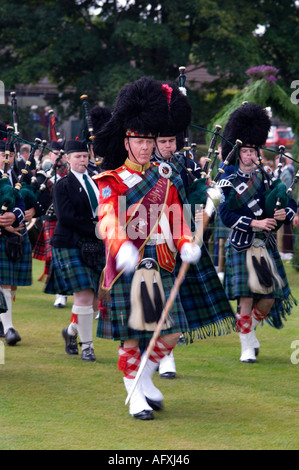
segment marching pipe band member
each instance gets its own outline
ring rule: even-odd
[[[47,156],[40,162],[41,172],[47,173],[55,167],[54,173],[47,182],[47,188],[51,198],[50,203],[43,217],[43,225],[33,249],[33,258],[44,261],[44,269],[42,274],[38,280],[42,282],[46,280],[49,273],[52,256],[52,248],[50,243],[57,221],[53,205],[52,194],[53,187],[56,181],[57,181],[68,173],[68,169],[65,155],[63,150],[65,142],[54,140],[50,142],[50,150]],[[54,308],[63,308],[66,306],[67,296],[60,294],[55,294]]]
[[[186,190],[189,185],[189,179],[188,172],[189,170],[195,178],[200,178],[200,167],[193,160],[189,160],[189,166],[190,170],[186,168],[186,154],[181,154],[177,155],[175,160],[174,155],[177,151],[182,149],[184,145],[184,135],[182,131],[179,135],[176,135],[176,131],[173,126],[171,130],[168,126],[168,129],[164,129],[162,133],[159,133],[155,140],[153,156],[152,156],[151,161],[155,161],[159,163],[167,162],[173,164],[176,169],[182,178],[185,190]],[[161,378],[173,379],[176,375],[176,368],[173,350],[169,355],[165,355],[161,360],[159,366],[159,374]],[[176,120],[182,118],[182,112],[185,109],[180,109],[176,116]],[[185,169],[181,168],[179,161],[181,161]],[[175,106],[171,106],[172,114]],[[187,109],[187,111],[191,117],[190,109]],[[186,122],[186,127],[188,126],[190,122]]]
[[[25,215],[25,202],[14,188],[15,181],[13,177],[12,169],[14,161],[13,144],[8,149],[2,134],[2,139],[0,140],[1,198],[1,205],[0,226],[1,230],[0,239],[0,277],[7,308],[5,312],[1,313],[0,317],[3,328],[3,333],[7,344],[12,346],[21,340],[19,333],[15,330],[12,318],[12,300],[15,298],[17,286],[26,286],[32,284],[32,271],[31,246],[24,221]],[[7,204],[8,199],[6,193],[9,189],[11,203]],[[10,188],[5,188],[6,183]]]
[[[100,276],[104,263],[104,251],[102,241],[96,237],[95,230],[97,220],[96,216],[99,196],[97,186],[87,174],[88,154],[86,142],[78,140],[67,141],[66,148],[67,160],[71,170],[67,175],[56,182],[53,188],[53,203],[57,221],[51,241],[52,249],[52,260],[49,273],[44,292],[54,294],[73,295],[74,299],[70,326],[63,328],[62,334],[65,340],[65,349],[68,354],[78,354],[77,337],[78,335],[82,347],[81,360],[95,362],[93,339],[93,324],[94,312],[97,312],[98,302],[97,295]]]
[[[33,250],[33,258],[45,261],[43,273],[39,279],[41,281],[46,281],[50,268],[52,257],[52,248],[50,243],[57,221],[53,203],[51,203],[44,217],[43,226]],[[57,139],[50,142],[50,151],[47,157],[44,161],[43,165],[50,164],[49,168],[57,163],[57,170],[54,175],[48,183],[51,192],[55,182],[68,173],[68,167],[65,155],[56,163],[61,151],[64,147],[64,142],[59,139],[51,126],[51,130],[50,134]],[[90,115],[93,129],[96,131],[100,130],[111,115],[110,108],[95,106],[91,111]],[[89,146],[89,159],[87,169],[89,176],[99,173],[99,167],[94,163],[93,152],[93,147],[92,140],[88,140]],[[55,308],[65,308],[67,301],[67,296],[60,293],[56,294],[54,304]],[[66,351],[72,354],[72,348],[66,345]],[[86,138],[92,137],[90,133],[86,132]],[[77,344],[74,351],[78,352]]]
[[[125,85],[117,97],[112,117],[103,129],[96,136],[94,143],[95,151],[104,157],[102,165],[106,171],[94,177],[99,187],[100,197],[98,230],[106,245],[106,262],[100,285],[100,296],[107,306],[106,316],[99,316],[97,336],[120,341],[118,369],[123,372],[125,388],[129,394],[141,362],[139,341],[148,343],[160,317],[165,300],[169,295],[175,278],[174,273],[177,250],[185,263],[196,263],[201,255],[201,248],[194,243],[192,233],[183,212],[183,203],[188,207],[182,180],[168,163],[151,162],[155,137],[168,120],[171,103],[167,92],[160,82],[144,77],[135,82]],[[162,333],[159,337],[130,399],[129,413],[136,419],[148,420],[153,419],[153,410],[160,410],[163,406],[163,394],[153,385],[152,377],[161,359],[172,351],[182,333],[194,335],[199,324],[199,313],[184,310],[179,294],[175,299]],[[185,123],[183,119],[177,123],[177,133],[183,131]],[[182,107],[189,108],[187,100],[183,97]]]
[[[178,125],[187,127],[190,123],[191,117],[191,109],[183,106],[185,99],[183,99],[179,88],[170,83],[167,85],[172,88],[170,101],[169,118],[163,129],[159,133],[155,140],[155,149],[152,160],[161,163],[165,161],[169,163],[173,167],[173,171],[177,171],[182,179],[187,198],[191,190],[192,196],[192,201],[199,206],[206,203],[206,197],[205,190],[208,188],[206,180],[201,179],[202,168],[193,160],[189,160],[189,167],[186,166],[186,155],[181,153],[174,155],[176,150],[181,148],[180,142],[184,133],[177,135]],[[180,293],[182,302],[185,310],[202,311],[200,316],[203,327],[212,324],[221,324],[222,320],[229,319],[234,323],[234,316],[229,303],[226,298],[222,285],[219,281],[211,259],[204,244],[202,247],[202,255],[198,263],[191,265],[186,275],[186,279],[181,288]],[[159,373],[161,378],[174,378],[176,373],[176,367],[173,352],[161,360],[159,367]],[[188,287],[192,282],[196,284],[197,295],[190,295]],[[178,259],[175,268],[175,273],[178,274],[180,263]],[[192,179],[191,187],[187,176],[187,172]],[[209,296],[205,295],[207,291],[211,292]],[[196,297],[196,306],[192,303]],[[196,222],[196,215],[194,212],[195,220]],[[220,335],[221,327],[218,331]]]
[[[233,142],[237,138],[243,142],[238,160],[226,170],[222,178],[221,183],[225,198],[225,202],[220,205],[220,215],[224,224],[231,228],[226,255],[226,263],[224,284],[227,297],[232,300],[238,300],[237,324],[241,343],[241,361],[250,363],[255,361],[260,346],[255,334],[255,327],[266,318],[269,323],[278,328],[282,327],[282,320],[286,315],[291,313],[293,298],[291,294],[284,268],[276,246],[274,234],[281,223],[291,223],[296,210],[294,200],[285,196],[284,207],[275,209],[275,196],[274,204],[270,202],[277,193],[276,186],[269,190],[266,176],[257,167],[257,162],[259,147],[265,144],[271,122],[266,110],[256,103],[245,103],[230,115],[229,119],[222,136],[229,142]],[[223,141],[222,148],[223,159],[227,155],[230,145]]]

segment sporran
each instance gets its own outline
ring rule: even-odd
[[[253,293],[265,295],[274,291],[276,281],[279,287],[283,287],[283,282],[277,271],[276,267],[267,250],[264,245],[256,246],[252,246],[247,250],[246,257],[246,262],[248,273],[248,284],[250,289]]]
[[[130,328],[140,331],[154,331],[162,313],[166,300],[158,264],[153,258],[145,258],[140,263],[136,270],[132,280],[130,296],[131,309],[128,324]],[[169,320],[166,320],[163,330],[171,327]]]

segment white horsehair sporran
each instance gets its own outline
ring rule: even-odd
[[[250,289],[253,293],[265,295],[273,292],[276,283],[281,289],[283,286],[283,282],[277,271],[277,269],[263,241],[256,239],[246,253],[246,262],[248,273],[248,284]]]
[[[151,258],[144,258],[136,269],[132,280],[130,296],[131,306],[130,317],[129,315],[128,323],[129,327],[139,331],[154,331],[162,313],[166,300],[159,268],[157,261]],[[170,321],[167,319],[162,329],[166,329],[170,328]]]

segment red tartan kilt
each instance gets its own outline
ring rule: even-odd
[[[47,262],[51,262],[52,253],[51,248],[50,241],[52,237],[57,221],[52,221],[44,220],[43,226],[33,250],[33,258],[36,259],[43,260]]]

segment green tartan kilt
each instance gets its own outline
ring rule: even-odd
[[[249,297],[253,298],[253,304],[262,298],[266,298],[275,299],[274,305],[267,317],[267,322],[278,329],[283,326],[282,320],[286,319],[286,315],[290,315],[292,307],[297,303],[291,293],[284,267],[276,246],[272,249],[268,244],[267,250],[277,268],[278,273],[283,281],[283,287],[281,288],[276,284],[272,293],[264,295],[251,293],[248,284],[248,274],[246,262],[246,250],[238,252],[227,241],[226,248],[226,258],[225,269],[224,286],[227,297],[232,300],[238,299],[241,297]]]
[[[234,328],[235,319],[229,303],[207,252],[204,248],[202,258],[200,262],[200,269],[191,265],[186,277],[169,313],[169,318],[171,322],[171,328],[163,330],[162,334],[178,332],[184,333],[186,340],[193,340],[196,335],[201,339],[211,335],[227,333]],[[152,336],[152,332],[131,330],[127,325],[130,312],[130,290],[133,275],[128,276],[122,275],[113,286],[110,292],[111,302],[108,306],[108,316],[104,319],[100,317],[98,323],[97,336],[106,339],[124,340],[132,338],[140,338],[146,343]],[[178,267],[172,274],[162,269],[160,271],[166,299],[168,298],[178,271]],[[148,257],[157,259],[155,246],[146,246],[144,258]],[[209,280],[209,285],[205,284]]]
[[[81,260],[79,248],[56,248],[52,247],[52,260],[50,268],[50,272],[45,287],[45,293],[52,294],[72,295],[74,292],[78,292],[90,288],[97,294],[99,286],[100,275],[104,265],[104,256],[103,259],[103,264],[93,269],[86,266]]]
[[[203,339],[210,336],[218,336],[229,333],[235,329],[235,315],[230,304],[205,245],[203,244],[201,258],[197,264],[190,264],[189,268],[181,287],[180,292],[180,296],[183,307],[188,320],[188,332],[192,341],[197,335],[197,339]],[[175,270],[177,276],[182,261],[178,258]]]
[[[123,274],[114,284],[110,291],[110,303],[108,306],[108,317],[103,320],[100,316],[98,321],[97,336],[102,338],[118,340],[126,340],[134,338],[138,338],[143,339],[146,343],[152,336],[152,332],[134,330],[128,327],[128,320],[130,313],[130,292],[133,274],[127,275]],[[187,323],[186,319],[179,295],[178,295],[173,304],[168,317],[171,323],[171,328],[163,330],[161,334],[166,334],[183,331],[187,329]],[[160,268],[160,273],[166,298],[168,298],[169,294],[174,282],[174,274]],[[145,246],[144,258],[152,258],[157,259],[155,246]]]
[[[5,248],[6,236],[2,235],[0,237],[0,281],[2,285],[23,286],[27,286],[32,284],[32,250],[31,245],[28,234],[26,229],[21,239],[23,244],[23,254],[21,258],[15,262],[9,260],[5,252]]]

